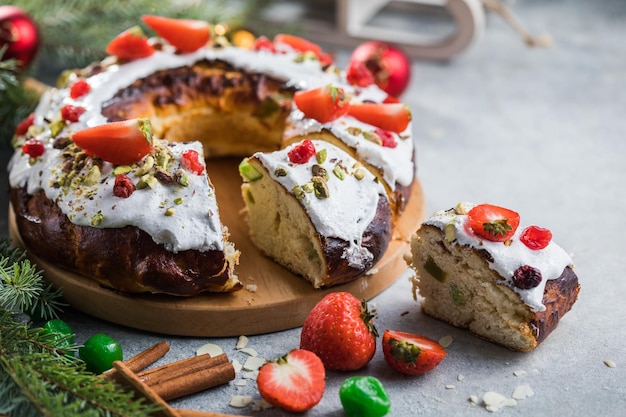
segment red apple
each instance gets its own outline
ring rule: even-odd
[[[15,6],[0,6],[0,47],[6,46],[6,50],[1,59],[14,59],[18,60],[23,68],[27,67],[31,62],[37,52],[39,45],[39,36],[37,26],[27,13]]]
[[[375,82],[379,87],[390,95],[396,97],[400,96],[406,89],[411,77],[411,62],[404,52],[399,48],[383,42],[373,41],[368,41],[358,46],[351,55],[350,60],[363,62],[367,68],[374,74]]]

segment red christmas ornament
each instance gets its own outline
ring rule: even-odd
[[[39,47],[39,34],[36,25],[29,15],[19,8],[14,6],[0,6],[0,47],[6,46],[6,50],[2,58],[4,60],[13,58],[19,61],[22,68],[26,68],[32,61]]]
[[[403,93],[407,87],[411,77],[411,62],[404,52],[398,48],[384,42],[368,41],[358,46],[353,52],[350,58],[350,62],[354,61],[361,62],[371,71],[374,76],[376,85],[393,97],[398,97]]]

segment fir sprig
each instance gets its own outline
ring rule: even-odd
[[[39,94],[31,89],[25,87],[21,80],[23,73],[20,69],[17,60],[13,59],[0,61],[0,140],[0,145],[4,146],[8,144],[18,123],[26,117],[35,108],[39,98]],[[0,60],[1,60],[6,50],[6,45],[0,48]]]
[[[14,312],[21,312],[33,317],[46,319],[57,317],[63,305],[60,301],[61,295],[61,289],[54,289],[50,284],[45,282],[41,271],[27,259],[25,251],[12,247],[9,238],[0,238],[0,306]]]
[[[141,417],[153,415],[158,407],[143,400],[134,399],[132,392],[106,379],[97,376],[85,370],[83,362],[73,356],[77,349],[75,345],[65,346],[65,340],[44,332],[39,328],[31,328],[25,323],[17,321],[9,310],[0,308],[0,414],[23,417],[38,416],[49,416],[53,417],[66,416],[124,416]]]

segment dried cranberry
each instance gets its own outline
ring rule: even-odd
[[[127,176],[123,174],[118,174],[115,179],[114,187],[113,190],[113,194],[118,197],[123,198],[128,198],[134,192],[136,188],[132,180]]]
[[[541,272],[537,269],[529,265],[524,265],[515,270],[512,279],[513,283],[517,288],[524,289],[529,289],[537,287],[540,283],[542,279]]]
[[[44,154],[45,148],[43,142],[37,139],[32,138],[26,141],[22,147],[22,152],[28,155],[33,158],[36,158]]]
[[[377,128],[375,132],[381,139],[383,147],[394,148],[397,146],[396,140],[391,132],[383,129]]]
[[[79,79],[71,86],[70,91],[70,97],[74,99],[81,97],[85,95],[91,91],[91,87],[90,86],[85,80]]]
[[[184,152],[181,157],[181,162],[185,168],[194,173],[198,175],[202,174],[204,170],[204,167],[200,161],[198,152],[192,149],[191,149]]]
[[[34,113],[31,113],[30,115],[23,120],[16,126],[15,133],[16,136],[20,136],[24,135],[33,124],[34,122],[34,117],[35,117]]]
[[[520,236],[521,242],[529,248],[533,250],[540,250],[545,248],[550,242],[552,238],[552,233],[548,229],[535,226],[529,226],[523,230]]]
[[[289,151],[288,154],[289,160],[294,163],[301,164],[307,163],[309,159],[316,154],[316,151],[314,145],[309,139],[304,140]]]
[[[63,120],[73,123],[78,122],[79,117],[87,110],[83,107],[70,105],[66,105],[61,108],[61,116]]]

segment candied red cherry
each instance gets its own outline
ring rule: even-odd
[[[70,105],[66,105],[61,108],[61,116],[63,120],[73,123],[78,122],[79,117],[87,110],[83,107]]]
[[[45,149],[44,145],[42,141],[34,138],[32,138],[26,141],[22,147],[22,152],[28,155],[33,158],[36,158],[44,154]]]
[[[136,189],[135,185],[131,179],[127,175],[123,174],[118,174],[115,178],[113,193],[116,196],[122,198],[128,198]]]
[[[383,147],[394,148],[397,146],[397,143],[392,133],[392,132],[378,128],[374,131],[381,139]]]
[[[539,250],[543,249],[548,246],[552,238],[552,234],[550,230],[537,226],[529,226],[522,231],[520,238],[521,242],[531,250]]]
[[[297,145],[288,152],[288,156],[290,161],[297,164],[303,164],[309,161],[310,158],[316,154],[316,150],[314,144],[310,140],[306,139]]]
[[[191,149],[184,152],[181,157],[181,162],[185,168],[194,173],[198,175],[202,174],[204,170],[204,167],[200,161],[198,151]]]
[[[523,265],[514,271],[512,279],[513,284],[518,288],[523,289],[531,289],[537,287],[540,283],[542,279],[542,275],[539,270],[529,265]]]
[[[70,97],[73,99],[79,98],[87,94],[91,91],[91,88],[88,82],[82,79],[78,79],[70,88]]]

